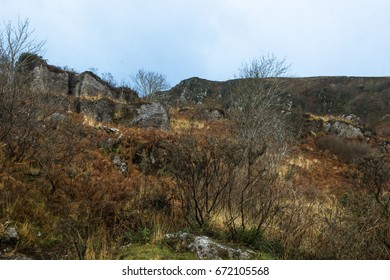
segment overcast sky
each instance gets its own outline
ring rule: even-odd
[[[57,0],[0,0],[0,18],[5,22],[28,18],[37,38],[46,41],[46,52],[44,56],[50,64],[72,67],[81,72],[93,67],[98,69],[98,73],[111,72],[119,83],[141,68],[164,73],[172,86],[184,79],[195,76],[212,80],[225,80],[233,78],[242,62],[255,57],[272,53],[278,57],[283,58],[291,65],[291,74],[295,76],[327,76],[332,75],[365,76],[390,76],[390,0],[200,0]]]

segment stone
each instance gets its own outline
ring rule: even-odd
[[[113,165],[120,170],[123,175],[125,175],[127,173],[128,169],[128,165],[121,159],[119,155],[115,155],[112,162]]]
[[[102,129],[106,132],[110,134],[115,134],[119,133],[119,129],[106,126],[101,126]]]
[[[137,108],[137,107],[134,108],[136,112],[135,113],[135,117],[127,124],[130,126],[137,126],[143,128],[150,128],[168,130],[170,129],[170,119],[169,115],[167,111],[161,104],[157,103],[148,103],[142,104]]]
[[[73,95],[77,97],[84,96],[106,98],[108,97],[113,98],[113,92],[108,84],[91,72],[87,71],[77,75],[73,79],[72,84],[72,88],[71,90]]]
[[[182,251],[189,250],[196,253],[199,259],[210,260],[220,260],[224,259],[235,260],[244,260],[251,259],[255,253],[254,251],[237,248],[230,247],[219,243],[213,240],[206,236],[197,236],[184,232],[179,232],[172,234],[166,234],[164,238],[167,244],[172,248],[177,251]]]
[[[4,235],[4,239],[6,243],[14,244],[18,242],[20,238],[16,228],[14,227],[7,227],[5,230]]]
[[[94,100],[83,98],[79,98],[76,102],[75,107],[77,113],[82,113],[87,116],[96,121],[103,122],[112,122],[115,112],[115,104],[112,100],[104,98],[100,99]]]
[[[340,137],[348,139],[363,139],[364,137],[362,132],[360,128],[358,127],[353,126],[353,125],[338,121],[334,121],[336,122],[328,122],[324,124],[324,131],[330,134],[335,134]]]
[[[64,94],[64,95],[69,93],[69,80],[70,78],[68,73],[56,67],[42,64],[42,65],[37,66],[33,69],[32,74],[33,75],[32,88],[33,90],[42,92],[47,93]]]
[[[58,112],[54,113],[53,113],[50,118],[52,121],[59,122],[63,121],[67,118],[66,117],[64,114],[56,113]]]

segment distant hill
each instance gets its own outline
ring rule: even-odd
[[[322,115],[333,114],[333,115],[344,114],[353,114],[361,118],[361,120],[370,125],[375,126],[379,124],[384,116],[390,113],[390,77],[309,77],[307,78],[282,78],[283,83],[287,89],[287,94],[286,98],[291,102],[294,110]],[[234,91],[234,87],[240,80],[231,80],[223,82],[211,81],[195,77],[184,80],[169,90],[161,94],[160,100],[165,103],[178,105],[179,104],[199,104],[216,103],[224,106],[228,103],[229,95]]]

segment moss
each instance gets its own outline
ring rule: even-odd
[[[194,252],[175,252],[165,245],[157,244],[153,244],[147,243],[149,244],[131,244],[121,249],[117,257],[118,259],[135,260],[196,260],[197,258]]]

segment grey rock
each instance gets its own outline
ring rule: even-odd
[[[360,128],[343,122],[337,121],[333,122],[328,122],[324,124],[324,130],[328,133],[335,134],[343,138],[350,139],[363,139],[364,137],[362,132]]]
[[[18,242],[20,238],[16,228],[14,227],[7,227],[4,233],[4,238],[7,243],[16,243]]]
[[[53,113],[50,118],[52,121],[59,122],[64,121],[66,118],[66,116],[62,114],[55,112],[57,113]]]
[[[67,72],[60,69],[56,67],[42,64],[42,65],[37,66],[33,69],[32,73],[33,77],[32,85],[32,89],[38,91],[48,93],[65,94],[69,94],[69,75]]]
[[[184,232],[180,232],[172,234],[166,234],[164,238],[167,244],[173,248],[173,249],[181,251],[185,250],[189,250],[196,253],[199,259],[214,260],[228,259],[233,260],[244,260],[249,259],[253,256],[255,252],[238,248],[235,248],[218,243],[205,236],[197,236]]]
[[[349,121],[360,122],[361,122],[361,119],[357,116],[353,114],[351,114],[346,116],[345,115],[345,119]]]
[[[77,112],[82,113],[96,121],[103,122],[112,122],[115,112],[115,104],[112,100],[104,98],[95,100],[81,98],[76,101],[75,107]]]
[[[170,130],[170,119],[169,115],[167,111],[161,104],[157,103],[147,103],[141,105],[137,108],[135,108],[136,112],[135,117],[129,122],[128,126],[137,126],[143,128],[153,128],[157,129]]]
[[[112,163],[115,167],[119,169],[124,176],[127,173],[128,169],[128,165],[121,159],[119,155],[115,155],[113,160]]]
[[[72,94],[77,97],[84,96],[91,96],[98,97],[102,98],[113,97],[113,92],[108,84],[91,72],[84,72],[75,76],[72,82]]]
[[[101,126],[102,129],[106,132],[110,134],[115,134],[119,133],[119,129],[106,126]]]

